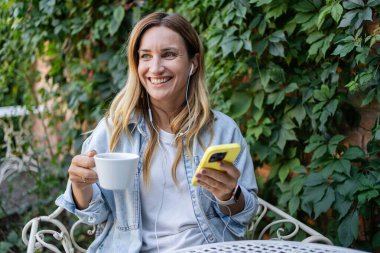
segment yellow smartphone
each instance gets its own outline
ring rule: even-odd
[[[224,170],[220,168],[219,163],[221,161],[225,161],[231,163],[235,162],[234,161],[237,157],[240,152],[241,146],[240,148],[240,144],[236,143],[233,143],[229,144],[224,144],[212,146],[207,148],[200,162],[192,179],[192,185],[195,186],[199,186],[199,185],[196,181],[197,179],[195,175],[202,169],[200,168],[206,168],[219,170],[223,171]]]

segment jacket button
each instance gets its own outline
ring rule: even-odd
[[[211,234],[210,236],[209,234],[208,239],[210,242],[214,242],[215,240],[215,239]]]
[[[95,223],[96,219],[92,216],[91,216],[89,217],[88,218],[88,222],[91,223]]]

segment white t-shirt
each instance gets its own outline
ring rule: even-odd
[[[150,173],[150,187],[147,189],[144,185],[142,175],[140,178],[142,187],[140,192],[142,213],[142,236],[143,242],[141,252],[145,253],[156,252],[171,252],[175,250],[187,247],[204,244],[206,242],[198,225],[194,213],[188,188],[183,159],[180,160],[177,169],[177,175],[178,185],[175,185],[171,173],[171,169],[176,153],[175,135],[164,131],[160,129],[160,146],[157,148],[152,160]]]

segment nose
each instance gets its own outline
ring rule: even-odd
[[[162,63],[161,58],[157,57],[154,57],[152,61],[151,60],[150,72],[153,74],[158,74],[162,72],[163,72],[164,68],[163,64]]]

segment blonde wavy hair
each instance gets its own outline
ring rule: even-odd
[[[177,184],[176,171],[181,158],[184,145],[189,156],[193,157],[191,146],[196,139],[204,149],[204,145],[200,139],[200,134],[202,130],[210,131],[213,137],[212,121],[213,123],[213,115],[209,104],[207,87],[205,82],[204,71],[204,53],[200,39],[196,31],[187,20],[178,14],[156,13],[152,13],[139,21],[133,29],[130,35],[128,43],[128,60],[129,68],[128,79],[126,85],[116,96],[106,114],[106,118],[110,119],[113,125],[109,147],[112,152],[116,149],[121,133],[125,132],[129,138],[132,136],[128,125],[132,117],[144,117],[146,122],[149,122],[148,103],[148,99],[147,93],[140,81],[138,75],[138,66],[139,62],[138,51],[143,34],[149,29],[153,27],[162,26],[166,27],[178,33],[184,39],[190,60],[197,54],[199,54],[199,62],[198,66],[190,79],[188,95],[188,101],[190,109],[190,115],[185,101],[176,114],[171,123],[171,129],[173,134],[186,133],[182,138],[176,138],[177,150],[174,162],[172,166],[172,178]],[[150,137],[143,158],[143,176],[144,184],[148,187],[150,176],[150,168],[152,157],[158,145],[159,136],[151,124],[146,124],[150,132]],[[157,125],[155,121],[153,124]]]

